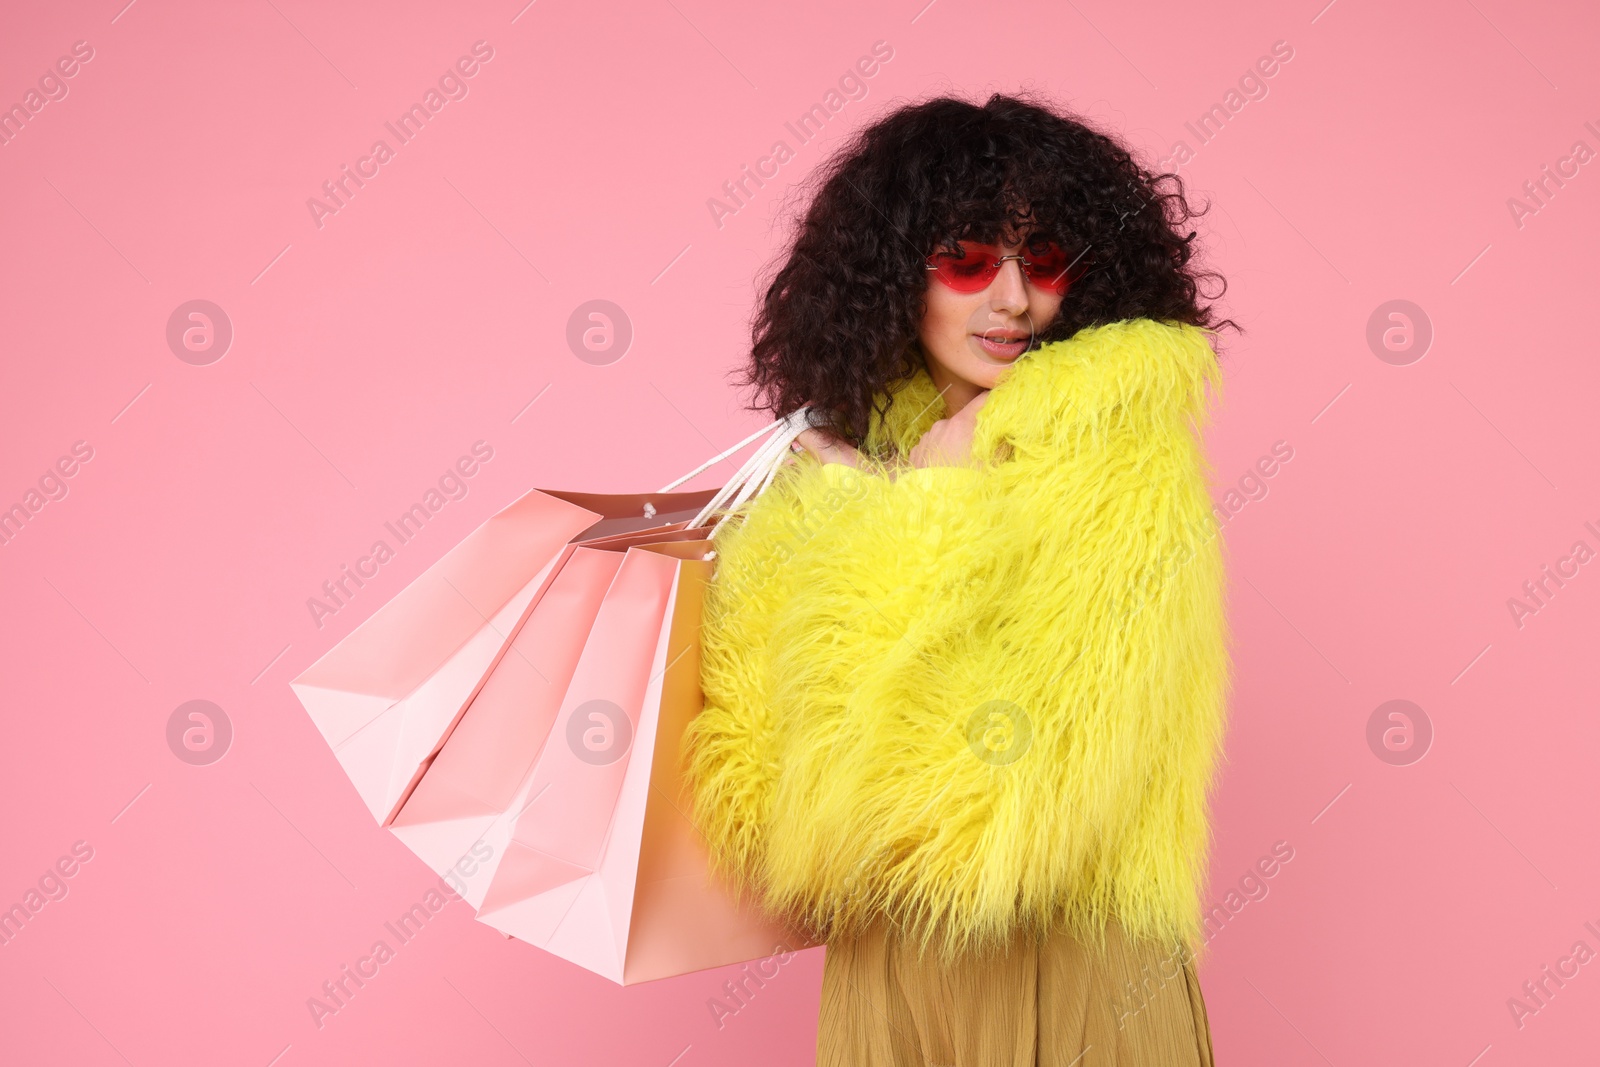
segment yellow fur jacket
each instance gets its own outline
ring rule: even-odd
[[[819,941],[885,920],[946,954],[985,947],[1024,927],[1039,934],[1061,926],[1098,944],[1108,918],[1132,934],[1200,948],[1199,893],[1209,842],[1208,795],[1224,722],[1229,675],[1221,551],[1198,434],[1221,377],[1205,330],[1138,319],[1092,328],[1030,353],[1005,371],[975,422],[972,466],[864,470],[799,458],[719,533],[702,631],[704,707],[683,739],[695,818],[717,867]],[[926,370],[902,382],[865,443],[905,453],[946,409]]]

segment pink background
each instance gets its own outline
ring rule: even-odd
[[[1592,1056],[1600,1017],[1600,963],[1588,963],[1519,1027],[1506,1002],[1600,926],[1595,700],[1600,563],[1589,562],[1520,628],[1506,602],[1580,540],[1600,551],[1593,322],[1600,163],[1590,162],[1519,224],[1507,202],[1580,141],[1600,150],[1595,15],[1578,4],[1422,3],[1037,4],[724,2],[364,4],[115,0],[12,9],[0,40],[0,104],[16,103],[80,39],[94,55],[0,152],[4,388],[0,390],[0,508],[18,503],[78,440],[94,455],[0,552],[0,600],[5,606],[0,907],[19,901],[80,840],[94,856],[0,953],[0,1062],[35,1064],[810,1064],[823,951],[803,953],[719,1030],[706,1004],[731,974],[711,971],[626,990],[498,934],[452,903],[319,1030],[305,1003],[427,890],[433,876],[366,813],[286,683],[485,518],[532,486],[654,489],[760,424],[725,381],[741,358],[755,275],[778,246],[781,195],[845,135],[893,104],[935,92],[1038,88],[1127,136],[1150,163],[1188,141],[1184,179],[1216,209],[1200,223],[1212,264],[1229,278],[1228,393],[1209,438],[1219,498],[1281,440],[1294,454],[1227,523],[1238,678],[1216,815],[1210,898],[1220,901],[1281,840],[1294,855],[1220,931],[1201,970],[1219,1064],[1557,1064]],[[318,628],[305,604],[481,438],[495,455],[350,604]],[[495,51],[454,100],[319,229],[306,204],[479,39]],[[178,360],[164,338],[169,315],[193,298],[220,304],[235,329],[227,355],[204,367]],[[236,732],[222,761],[193,767],[168,750],[167,718],[193,698],[220,704]],[[565,342],[570,313],[593,298],[616,302],[635,329],[626,356],[606,366],[580,361]],[[1435,333],[1425,357],[1402,367],[1378,360],[1365,337],[1373,310],[1395,298],[1420,305]],[[784,129],[880,39],[894,55],[812,143],[798,148]],[[1391,766],[1366,741],[1373,710],[1393,698],[1420,705],[1434,731],[1425,759]],[[1294,56],[1204,145],[1187,128],[1281,39]],[[782,137],[797,157],[720,229],[705,202]]]

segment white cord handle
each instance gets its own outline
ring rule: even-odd
[[[783,423],[785,419],[780,419],[757,431],[738,443],[663,487],[659,492],[664,493],[669,492],[728,457],[758,438]]]
[[[665,486],[661,491],[668,492],[718,463],[765,434],[771,434],[688,524],[686,528],[693,529],[702,526],[710,516],[720,510],[725,512],[712,528],[710,537],[714,537],[732,512],[770,486],[796,438],[811,426],[817,415],[809,406],[802,406],[787,416],[772,423]]]
[[[751,499],[771,482],[777,470],[788,457],[792,443],[809,425],[810,413],[803,407],[781,421],[775,432],[758,449],[723,488],[688,525],[691,529],[700,526],[720,509],[724,513],[712,528],[710,536],[714,537],[733,512]]]

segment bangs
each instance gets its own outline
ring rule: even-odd
[[[928,172],[907,178],[930,189],[929,217],[924,220],[933,238],[929,251],[954,249],[959,241],[1001,244],[1019,243],[1025,236],[1030,247],[1054,241],[1076,260],[1084,255],[1088,241],[1071,223],[1084,212],[1072,202],[1070,183],[1063,182],[1023,135],[1002,118],[981,113],[968,128],[949,131],[950,139],[936,156],[919,160]]]

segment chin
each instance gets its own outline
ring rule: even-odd
[[[979,389],[986,390],[993,388],[1004,375],[1007,366],[994,366],[983,364],[962,372],[960,376],[965,381]]]
[[[965,380],[984,389],[991,388],[1016,361],[1012,360],[1001,360],[985,355],[966,359],[959,375]]]

